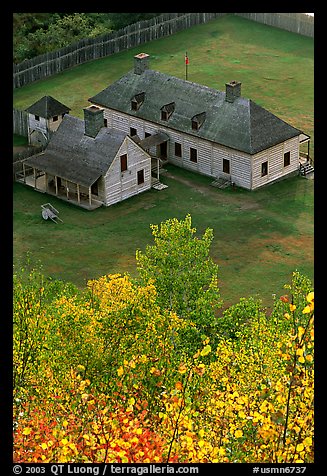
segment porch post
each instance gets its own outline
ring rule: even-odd
[[[92,203],[91,190],[91,186],[89,186],[89,204],[91,207]]]
[[[36,170],[37,169],[33,168],[34,178],[34,187],[36,190]]]
[[[24,179],[24,183],[26,183],[26,173],[25,166],[25,162],[22,163],[23,167],[23,171]]]
[[[55,176],[55,184],[56,196],[58,196],[58,189],[57,176]]]
[[[68,201],[69,199],[69,193],[68,182],[66,179],[66,195]]]
[[[80,204],[80,192],[79,185],[77,182],[77,192],[78,204]]]
[[[307,151],[308,161],[310,161],[310,163],[311,163],[309,151],[310,151],[310,141],[309,139],[307,146],[308,144]]]
[[[160,164],[160,160],[158,157],[157,162],[157,178],[159,182],[159,176]]]

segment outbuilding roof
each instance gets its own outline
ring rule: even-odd
[[[70,112],[70,108],[66,106],[51,96],[44,96],[36,102],[26,109],[26,111],[32,114],[37,115],[43,118],[49,119],[56,116]]]
[[[249,99],[238,97],[232,102],[225,101],[226,93],[218,90],[152,70],[147,68],[142,74],[135,74],[133,70],[88,100],[92,103],[128,114],[175,130],[202,138],[250,154],[254,154],[300,134],[301,131],[287,123]],[[167,121],[162,120],[161,115],[162,106],[174,103],[174,109]],[[131,108],[131,100],[140,93],[144,93],[144,100],[141,106],[136,110]],[[205,119],[197,131],[192,128],[192,118],[201,114]]]
[[[70,115],[66,115],[57,130],[52,136],[45,151],[42,153],[26,159],[25,163],[48,173],[87,187],[91,186],[100,176],[106,173],[115,157],[126,135],[126,133],[113,129],[109,129],[105,127],[101,128],[95,139],[84,134],[84,121],[75,117]]]

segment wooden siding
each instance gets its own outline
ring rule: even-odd
[[[278,180],[288,175],[297,171],[299,166],[299,137],[295,137],[273,147],[254,155],[252,161],[252,189],[254,189]],[[284,167],[284,155],[286,152],[290,152],[290,165]],[[268,172],[266,176],[261,176],[262,166],[264,162],[268,162]]]
[[[238,186],[251,189],[251,155],[234,150],[224,146],[210,142],[192,135],[182,133],[164,126],[145,121],[142,119],[109,109],[104,109],[104,116],[108,122],[108,127],[113,127],[122,130],[128,134],[130,133],[130,127],[136,129],[138,135],[141,139],[145,139],[145,133],[153,134],[159,131],[166,132],[170,139],[167,151],[168,155],[168,161],[175,165],[198,173],[216,178],[221,177],[229,179]],[[223,158],[230,160],[230,174],[226,175],[223,171]],[[190,151],[191,147],[197,150],[197,163],[190,161]],[[175,143],[181,143],[182,157],[175,156]],[[150,154],[156,155],[155,147],[150,150]]]
[[[105,195],[103,200],[105,205],[108,206],[150,189],[151,187],[151,159],[149,155],[143,151],[141,147],[136,144],[128,137],[126,137],[123,142],[113,162],[104,178],[104,185],[102,191]],[[127,153],[127,170],[121,173],[120,164],[120,156]],[[139,185],[137,181],[137,172],[144,169],[144,183]]]
[[[32,130],[37,130],[42,132],[46,134],[47,132],[47,121],[45,118],[39,117],[39,120],[36,120],[34,114],[29,114],[28,123],[29,121],[29,128]]]
[[[298,170],[299,144],[298,136],[252,156],[246,153],[204,140],[195,136],[179,132],[166,127],[145,121],[139,118],[105,108],[104,116],[108,119],[108,124],[129,134],[132,126],[141,139],[145,138],[145,133],[153,134],[159,131],[165,132],[169,136],[168,161],[177,166],[215,178],[226,178],[238,186],[251,190],[277,180]],[[223,173],[223,159],[230,160],[230,174]],[[191,162],[190,157],[190,147],[197,149],[197,162]],[[262,177],[261,172],[262,163],[268,160],[268,175]],[[182,157],[175,156],[175,143],[181,143]],[[290,165],[284,167],[284,156],[285,152],[290,152]],[[156,155],[155,147],[149,153]]]

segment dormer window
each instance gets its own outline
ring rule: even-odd
[[[165,105],[161,108],[161,120],[165,121],[169,121],[168,120],[174,111],[175,109],[175,103],[173,102],[170,103]]]
[[[135,111],[139,110],[139,109],[143,103],[145,98],[145,93],[143,92],[140,93],[135,95],[131,100],[131,109]]]
[[[206,117],[206,112],[202,112],[193,116],[191,120],[192,130],[198,131],[204,122]]]

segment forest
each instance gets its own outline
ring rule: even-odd
[[[209,255],[214,231],[208,227],[201,236],[193,226],[190,214],[183,219],[172,218],[151,227],[152,241],[143,251],[136,250],[137,276],[133,278],[127,274],[106,275],[88,282],[85,289],[78,289],[71,283],[44,277],[42,268],[27,260],[14,269],[14,462],[129,463],[309,463],[314,461],[314,294],[311,281],[295,270],[282,296],[275,296],[272,311],[268,313],[259,298],[243,298],[223,311],[219,287],[219,268]]]
[[[136,22],[149,19],[161,13],[69,13],[13,13],[13,59],[14,63],[19,63],[23,61],[48,52],[53,51],[78,41],[83,38],[92,38],[119,29]]]

